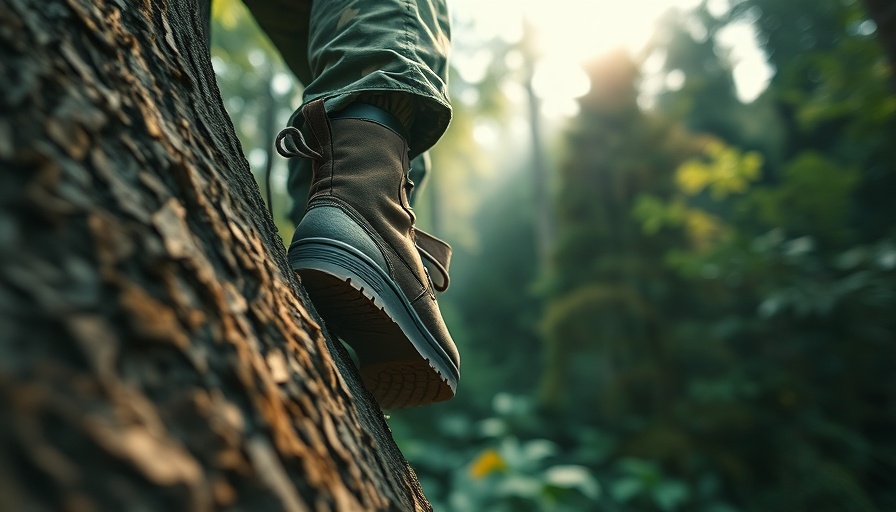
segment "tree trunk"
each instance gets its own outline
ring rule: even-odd
[[[551,189],[550,170],[546,155],[542,125],[541,102],[535,91],[534,82],[535,67],[537,56],[534,46],[537,41],[537,33],[531,22],[525,19],[522,46],[524,65],[524,86],[527,96],[531,151],[531,164],[535,211],[535,237],[538,268],[547,270],[548,275],[553,267],[552,254],[555,238]]]
[[[0,411],[0,511],[24,511],[393,510],[430,509],[415,476],[393,442],[382,413],[364,389],[344,349],[322,331],[286,261],[284,248],[266,212],[216,88],[206,40],[208,6],[197,0],[0,0]]]
[[[888,58],[890,65],[892,82],[896,87],[896,3],[892,0],[865,0],[864,3],[871,17],[877,26],[876,35],[882,46]]]

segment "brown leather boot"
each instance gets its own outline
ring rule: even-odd
[[[282,150],[280,144],[287,131],[278,136],[278,149],[285,155],[313,158],[314,168],[306,214],[296,229],[288,254],[292,268],[296,271],[328,328],[352,346],[359,358],[362,379],[383,408],[418,406],[453,398],[459,377],[459,354],[441,316],[431,280],[421,260],[421,253],[442,272],[438,279],[447,285],[447,245],[424,234],[418,237],[414,225],[415,217],[407,198],[410,187],[407,143],[387,113],[372,107],[363,118],[328,118],[321,101],[314,101],[302,109],[311,143],[307,144],[292,128],[294,150]]]

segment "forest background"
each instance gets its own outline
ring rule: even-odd
[[[420,226],[453,243],[452,285],[439,302],[463,355],[462,385],[454,401],[424,409],[389,412],[391,429],[437,511],[480,511],[892,511],[896,505],[896,83],[872,22],[858,0],[709,0],[704,2],[640,0],[631,2],[458,2],[454,9],[454,61],[449,85],[456,110],[450,130],[433,152],[433,172],[416,205]],[[274,214],[285,240],[291,236],[285,162],[270,156],[272,136],[301,102],[301,89],[238,0],[216,0],[213,23],[213,61],[225,103],[263,191],[265,166],[271,164]]]

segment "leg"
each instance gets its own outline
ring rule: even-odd
[[[385,109],[406,124],[412,158],[427,150],[442,136],[450,120],[451,111],[447,93],[447,60],[450,44],[450,22],[445,0],[330,0],[313,2],[309,0],[244,0],[261,27],[266,32],[298,79],[305,85],[304,104],[324,97],[328,113],[336,111],[359,99]]]
[[[328,112],[338,110],[354,100],[380,97],[379,104],[406,124],[412,157],[418,155],[433,145],[446,129],[450,118],[450,107],[447,96],[446,79],[450,32],[447,8],[442,0],[333,0],[312,3],[309,58],[313,79],[305,89],[305,103],[324,97]]]
[[[309,28],[312,4],[312,0],[244,0],[245,4],[249,9],[259,25],[268,36],[280,53],[286,63],[301,83],[306,84],[311,83],[312,77],[308,56]]]
[[[449,251],[446,245],[414,230],[415,218],[409,204],[409,160],[432,146],[443,133],[450,118],[444,78],[448,45],[448,16],[443,4],[421,0],[314,1],[310,12],[308,68],[312,77],[305,90],[305,103],[278,138],[280,154],[304,157],[312,161],[309,199],[289,249],[290,262],[331,331],[352,345],[359,357],[363,379],[384,408],[420,405],[453,397],[459,375],[459,355],[439,311],[431,279],[420,256],[444,262]]]
[[[312,0],[244,0],[259,24],[281,53],[286,63],[301,82],[308,85],[305,104],[318,97],[333,97],[335,89],[349,90],[349,95],[358,93],[365,87],[353,79],[350,72],[340,69],[338,64],[327,66],[326,62],[362,60],[362,70],[370,65],[357,49],[375,45],[364,43],[373,13],[361,13],[355,2],[326,2],[313,14],[321,19],[314,23],[315,46],[312,58],[319,80],[313,81],[312,65],[309,59],[309,43],[311,35]],[[443,106],[449,104],[444,90],[447,79],[447,57],[451,31],[445,2],[417,2],[416,12],[419,19],[411,19],[413,3],[378,2],[379,8],[388,10],[381,15],[393,20],[385,25],[376,24],[379,48],[397,62],[375,71],[375,76],[367,77],[367,86],[380,91],[414,91],[410,94],[420,98],[410,104],[434,104],[424,110],[435,112],[435,118],[425,111],[417,127],[414,119],[402,119],[410,133],[429,133],[433,135],[420,137],[419,147],[428,147],[445,129]],[[289,164],[288,190],[294,202],[289,215],[294,224],[298,224],[304,214],[311,180],[311,162],[304,160],[292,160]],[[412,148],[411,179],[416,185],[410,197],[412,206],[429,172],[428,157],[414,152]],[[344,12],[352,13],[356,9],[358,18],[341,22],[348,33],[340,42],[331,41],[327,34],[332,35],[333,19],[339,14],[334,27],[339,27]],[[397,117],[407,117],[407,109],[391,108],[381,95],[372,94],[368,90],[366,102],[380,105]],[[411,26],[411,34],[396,34],[395,28],[404,15],[403,27]],[[331,57],[341,51],[359,55],[352,57]],[[397,77],[398,85],[389,75]],[[410,47],[406,41],[416,41]],[[343,101],[336,98],[337,105]]]

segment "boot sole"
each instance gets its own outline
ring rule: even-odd
[[[425,326],[405,296],[391,278],[363,253],[337,240],[310,238],[290,246],[289,258],[292,268],[299,276],[313,303],[330,330],[352,346],[360,358],[360,372],[366,387],[384,409],[419,406],[446,400],[454,396],[458,378],[458,371],[445,352]]]

